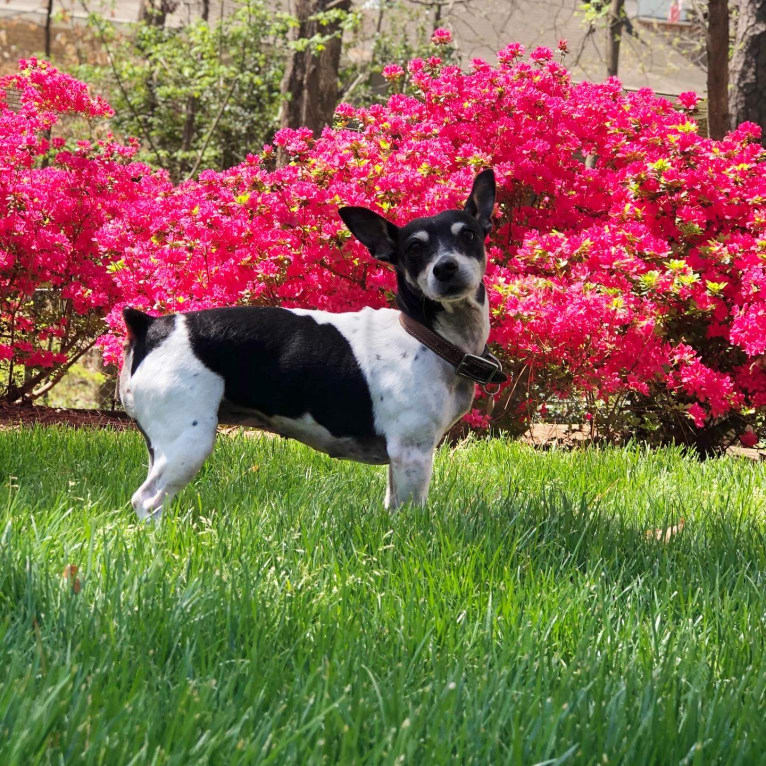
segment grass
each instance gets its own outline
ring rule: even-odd
[[[383,470],[330,460],[295,443],[225,436],[195,482],[178,497],[158,530],[136,525],[126,500],[143,478],[146,456],[140,435],[48,429],[0,432],[0,763],[188,764],[317,763],[498,764],[757,764],[766,749],[766,544],[764,466],[730,458],[700,463],[678,451],[613,450],[539,453],[517,443],[477,442],[438,455],[429,507],[390,515],[382,509]],[[667,544],[648,539],[645,531],[675,525],[682,516],[687,526]],[[81,589],[77,594],[61,572],[77,564]]]

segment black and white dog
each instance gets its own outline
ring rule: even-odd
[[[252,426],[294,438],[335,457],[389,466],[386,508],[395,508],[409,501],[426,502],[434,450],[443,435],[471,407],[476,379],[488,383],[498,365],[483,354],[489,331],[489,306],[483,282],[486,260],[483,242],[488,232],[496,191],[492,169],[478,174],[464,209],[444,212],[398,227],[374,212],[361,207],[344,207],[339,212],[347,226],[377,259],[391,263],[397,273],[399,310],[366,308],[352,313],[261,307],[238,307],[207,310],[154,318],[130,307],[123,312],[128,332],[119,392],[126,411],[136,420],[147,441],[151,463],[147,479],[134,494],[131,502],[139,518],[159,520],[164,505],[192,479],[212,450],[218,423]],[[491,368],[489,376],[472,376],[468,365],[456,366],[405,327],[401,314],[428,336],[460,350],[471,364],[484,361]]]

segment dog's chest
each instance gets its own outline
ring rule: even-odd
[[[319,321],[333,324],[347,341],[366,382],[370,395],[375,432],[387,439],[426,440],[438,439],[454,422],[468,410],[473,399],[474,383],[455,375],[452,367],[403,330],[399,322],[399,311],[367,308],[359,312],[343,314],[316,311],[299,311]]]

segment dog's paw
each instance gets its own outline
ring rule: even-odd
[[[161,499],[156,496],[147,498],[138,491],[131,499],[131,504],[136,515],[138,521],[148,524],[159,524],[162,517],[162,506]]]

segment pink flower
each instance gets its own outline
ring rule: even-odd
[[[565,39],[559,39],[557,46],[558,51],[564,54],[568,52],[568,41]]]
[[[550,48],[542,46],[538,46],[532,51],[530,55],[530,59],[535,62],[539,63],[552,60],[553,54]]]
[[[471,427],[477,430],[487,430],[491,422],[491,421],[489,416],[474,408],[469,413],[464,416],[463,420]]]
[[[703,407],[696,403],[694,403],[687,408],[687,412],[693,420],[696,427],[701,428],[704,426],[707,419],[707,414]]]
[[[408,71],[411,75],[416,76],[423,72],[425,66],[424,61],[420,58],[412,58],[408,63]]]
[[[355,110],[353,106],[347,103],[342,102],[336,106],[335,115],[343,119],[347,119],[353,117],[355,113]],[[404,71],[399,67],[401,73],[400,76],[404,76]],[[385,70],[390,67],[386,67],[383,71],[385,78]]]
[[[687,91],[679,94],[678,96],[678,100],[682,107],[687,110],[691,110],[695,109],[699,101],[699,96],[695,93],[691,91]]]
[[[499,52],[497,55],[499,63],[510,64],[514,63],[517,58],[521,57],[524,53],[525,47],[520,43],[511,43]]]
[[[748,427],[743,433],[739,435],[739,439],[741,444],[745,447],[750,448],[755,447],[758,442],[758,437],[752,428]]]
[[[436,45],[445,45],[452,42],[452,33],[448,29],[442,28],[436,28],[432,34],[431,38],[431,42]]]
[[[291,154],[300,154],[308,151],[310,145],[313,140],[313,135],[311,130],[307,128],[300,128],[296,129],[288,128],[282,128],[275,133],[274,140],[274,144],[279,147],[283,148]]]
[[[382,73],[383,77],[390,82],[396,81],[404,77],[405,73],[404,69],[400,66],[396,64],[389,64],[383,68]]]

